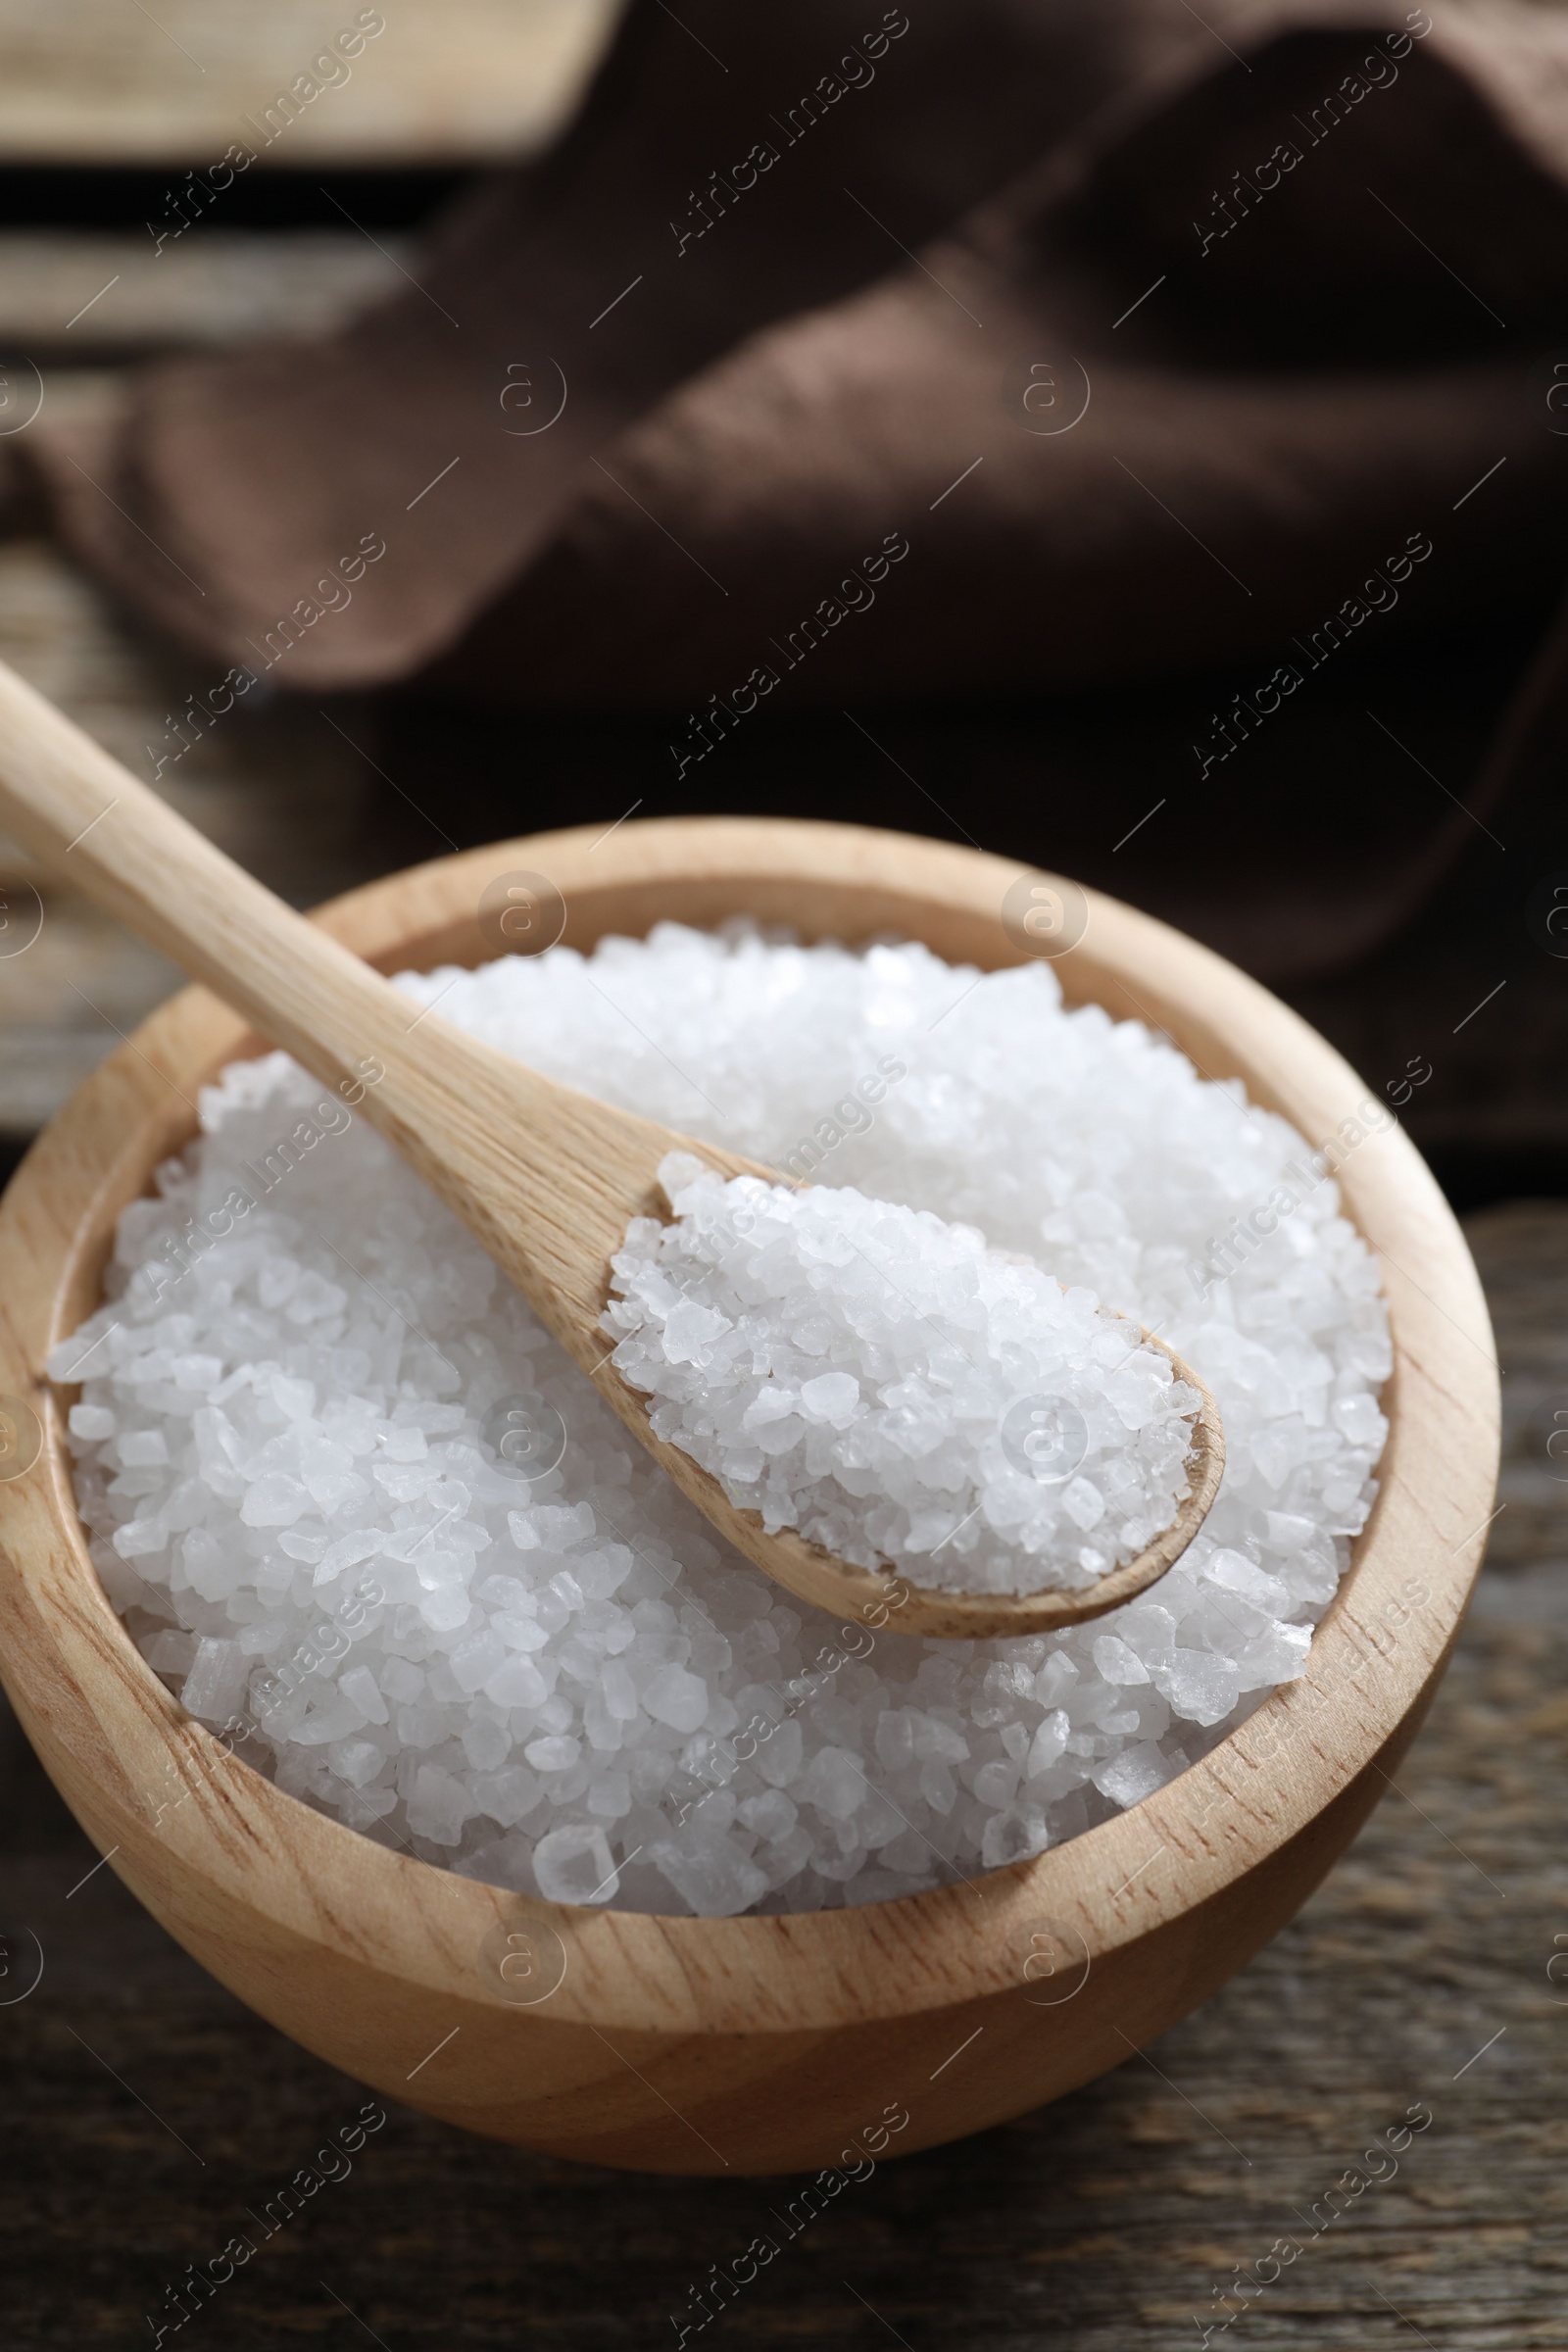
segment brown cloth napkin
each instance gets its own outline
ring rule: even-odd
[[[1406,9],[1370,0],[1212,1],[1202,14],[1176,0],[796,0],[789,10],[635,0],[577,122],[543,164],[493,177],[457,205],[388,301],[330,337],[150,369],[114,424],[40,435],[38,461],[70,543],[137,609],[212,660],[218,692],[312,692],[402,682],[512,706],[666,709],[676,805],[710,753],[758,710],[856,698],[1125,686],[1220,664],[1235,675],[1192,735],[1190,779],[1211,791],[1233,757],[1378,643],[1459,623],[1559,579],[1568,349],[1554,350],[1568,285],[1568,18],[1508,0]],[[1449,809],[1377,897],[1382,923],[1431,885],[1470,821]],[[1507,760],[1492,761],[1487,805],[1508,789]]]

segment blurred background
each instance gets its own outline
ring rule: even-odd
[[[0,520],[0,653],[241,860],[301,906],[424,856],[539,827],[710,808],[822,814],[937,834],[1059,868],[1180,922],[1281,990],[1392,1100],[1459,1207],[1568,1191],[1564,934],[1546,929],[1562,846],[1556,740],[1529,698],[1561,586],[1554,549],[1559,468],[1529,481],[1523,461],[1560,458],[1548,333],[1557,269],[1541,270],[1520,331],[1499,337],[1491,308],[1412,232],[1347,301],[1361,227],[1329,220],[1321,253],[1268,252],[1214,317],[1189,291],[1173,336],[1141,352],[1131,426],[1147,438],[1172,392],[1235,361],[1264,384],[1392,383],[1391,450],[1419,440],[1427,391],[1501,346],[1511,431],[1528,413],[1532,446],[1509,457],[1516,501],[1489,548],[1486,517],[1509,471],[1459,503],[1466,454],[1439,501],[1418,472],[1393,511],[1438,534],[1440,565],[1469,578],[1351,639],[1274,731],[1222,723],[1270,671],[1242,636],[1235,654],[1126,651],[1074,665],[1052,596],[1051,515],[1036,546],[1041,690],[1015,657],[982,695],[938,661],[900,668],[897,653],[761,707],[703,760],[678,773],[693,684],[616,686],[628,636],[657,635],[658,593],[615,611],[612,561],[583,592],[547,561],[506,645],[525,717],[427,662],[380,694],[314,690],[289,669],[206,731],[188,715],[222,669],[148,624],[142,597],[104,589],[61,545],[26,461],[49,433],[112,436],[149,364],[298,338],[297,378],[312,383],[319,339],[364,309],[427,284],[421,233],[498,165],[522,236],[542,209],[528,174],[567,134],[620,21],[612,0],[468,0],[410,9],[309,103],[263,117],[353,12],[305,0],[250,11],[220,0],[81,0],[49,16],[0,0],[0,460],[17,467]],[[174,984],[171,968],[0,843],[0,881],[42,892],[49,919],[26,956],[0,961],[0,1151],[14,1156],[108,1047]],[[1122,50],[1082,69],[1092,10],[1048,0],[1032,11],[1090,86],[1136,97],[1152,62],[1146,20],[1195,24],[1177,70],[1200,82],[1255,70],[1178,3],[1124,6]],[[1346,553],[1345,481],[1322,484],[1324,553],[1312,551],[1315,447],[1300,450],[1305,626],[1336,605],[1383,544],[1377,501]],[[1228,596],[1163,472],[1141,471],[1148,520],[1194,567],[1159,584],[1168,609],[1207,579]],[[159,457],[173,484],[126,515],[132,489],[90,469],[143,552],[178,495],[178,416]],[[952,569],[926,597],[956,622],[973,593],[970,551],[945,544],[923,564]],[[683,145],[657,192],[716,138],[696,83]],[[1189,467],[1232,436],[1224,414],[1185,425]],[[789,531],[757,525],[753,571],[787,565]],[[624,129],[597,129],[585,161],[612,185]],[[665,9],[668,38],[719,87],[695,35]],[[849,536],[802,576],[825,587],[858,547]],[[1221,220],[1217,188],[1200,220],[1160,224],[1192,243]],[[893,223],[850,277],[900,263]],[[666,238],[637,192],[624,242]],[[566,686],[546,631],[553,604],[567,612]],[[241,508],[231,527],[236,570],[263,535]],[[1332,86],[1344,58],[1307,53],[1305,87]],[[214,168],[238,138],[258,160],[225,185]],[[785,578],[769,627],[788,626],[803,606]],[[244,398],[242,376],[206,379],[214,406]],[[1115,391],[1096,358],[1093,430]],[[1503,191],[1489,228],[1499,247],[1515,236]],[[1369,136],[1382,97],[1338,133]],[[1431,155],[1401,161],[1418,196]],[[1158,319],[1169,289],[1120,332]],[[1285,615],[1277,645],[1305,668]],[[984,117],[984,87],[953,102]]]
[[[301,906],[447,849],[557,825],[704,809],[829,815],[963,841],[1070,873],[1179,922],[1265,979],[1328,1035],[1402,1118],[1467,1223],[1496,1319],[1508,1423],[1505,1473],[1482,1595],[1429,1734],[1348,1861],[1274,1947],[1155,2052],[1040,2118],[891,2169],[835,2214],[741,2327],[760,2339],[940,2352],[1048,2343],[1107,2352],[1189,2341],[1233,2265],[1250,2261],[1407,2099],[1428,2098],[1438,2122],[1412,2166],[1246,2325],[1259,2346],[1568,2344],[1562,2289],[1562,2052],[1568,1869],[1561,1825],[1568,1657],[1568,917],[1554,638],[1563,565],[1554,476],[1488,565],[1483,483],[1412,509],[1410,523],[1476,533],[1472,593],[1345,645],[1322,691],[1206,773],[1196,749],[1270,668],[1258,653],[1040,672],[870,683],[765,708],[684,772],[669,749],[698,694],[522,691],[506,707],[438,668],[381,685],[256,693],[160,771],[157,752],[220,669],[74,554],[23,449],[35,418],[109,443],[149,364],[324,334],[421,277],[425,234],[490,172],[548,171],[619,33],[615,0],[391,0],[350,75],[304,106],[206,219],[196,183],[355,12],[325,0],[0,1],[0,654],[267,883]],[[48,1991],[0,2016],[13,2339],[19,2346],[140,2341],[167,2278],[224,2239],[224,2214],[281,2178],[355,2101],[349,2086],[229,2001],[102,1872],[5,1715],[0,1752],[0,1870],[15,1916],[51,1921]],[[202,2326],[229,2346],[663,2343],[688,2292],[751,2210],[740,2184],[627,2180],[480,2145],[401,2111],[372,2159]],[[0,841],[0,1160],[8,1170],[76,1084],[179,980],[157,956]],[[1249,347],[1247,311],[1201,333],[1261,370],[1376,368],[1379,348],[1440,374],[1477,365],[1481,291],[1411,229],[1337,348],[1316,344],[1334,287],[1277,303],[1266,349]],[[1181,2],[1224,75],[1315,73],[1317,25],[1398,27],[1406,11],[1316,7],[1200,16]],[[1550,275],[1528,287],[1501,367],[1534,450],[1557,431]],[[1450,56],[1499,24],[1562,23],[1555,5],[1448,10]],[[1288,20],[1282,67],[1244,38],[1252,18]],[[1552,176],[1545,120],[1519,131],[1528,174]],[[1092,5],[1038,7],[1079,49]],[[1431,146],[1399,161],[1406,191],[1434,187]],[[1191,324],[1148,368],[1193,362]],[[637,54],[611,98],[637,117]],[[1460,108],[1447,140],[1460,178],[1471,131]],[[142,2094],[178,2125],[183,2155],[147,2117]],[[1489,180],[1465,196],[1485,243]],[[661,0],[658,15],[731,72]]]

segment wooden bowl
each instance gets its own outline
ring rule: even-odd
[[[134,1649],[91,1568],[74,1508],[63,1424],[72,1396],[44,1382],[44,1357],[96,1304],[117,1215],[192,1132],[196,1086],[260,1042],[208,993],[186,989],[92,1076],[35,1145],[0,1205],[0,1389],[37,1414],[43,1451],[24,1474],[27,1415],[0,1495],[0,1647],[6,1687],[54,1782],[113,1867],[179,1942],[256,2010],[323,2058],[376,2088],[478,2132],[600,2164],[677,2173],[761,2173],[909,2151],[1014,2116],[1113,2067],[1211,1993],[1284,1924],[1357,1831],[1418,1726],[1444,1666],[1480,1562],[1497,1462],[1497,1386],[1487,1309],[1464,1242],[1427,1168],[1396,1125],[1355,1145],[1339,1176],[1347,1208],[1382,1263],[1396,1348],[1378,1502],[1312,1649],[1307,1677],[1271,1697],[1204,1761],[1127,1813],[1034,1860],[908,1900],[803,1916],[703,1920],[551,1905],[477,1884],[380,1847],[279,1791],[182,1712]],[[1351,1122],[1368,1090],[1313,1031],[1242,973],[1162,924],[1065,883],[1033,932],[1016,914],[1020,868],[999,858],[919,839],[827,824],[679,818],[531,837],[437,861],[338,899],[318,919],[382,968],[478,962],[504,945],[478,905],[497,876],[543,872],[564,896],[567,942],[645,931],[662,916],[707,925],[738,911],[852,942],[894,931],[989,969],[1061,943],[1061,904],[1088,927],[1055,960],[1066,994],[1166,1030],[1209,1077],[1236,1075],[1318,1147]]]

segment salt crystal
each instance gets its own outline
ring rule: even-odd
[[[1021,1776],[1018,1764],[1007,1758],[1000,1758],[981,1766],[974,1776],[973,1793],[989,1810],[1004,1811],[1010,1805],[1018,1788]]]
[[[668,1663],[649,1678],[642,1691],[642,1703],[652,1717],[682,1732],[694,1732],[701,1725],[708,1711],[708,1690],[705,1682],[677,1665]]]
[[[859,1808],[868,1787],[863,1767],[853,1751],[831,1744],[819,1748],[798,1784],[801,1797],[834,1820],[845,1821]]]
[[[394,1700],[407,1703],[416,1698],[424,1687],[424,1677],[420,1669],[411,1661],[394,1653],[379,1666],[379,1683],[387,1696]]]
[[[1155,1677],[1156,1685],[1175,1712],[1201,1726],[1219,1722],[1236,1706],[1241,1681],[1232,1660],[1202,1650],[1178,1648]]]
[[[555,1772],[566,1770],[577,1763],[580,1755],[580,1743],[574,1739],[564,1736],[548,1735],[531,1742],[524,1750],[526,1761],[538,1772]]]
[[[775,1841],[788,1836],[794,1829],[799,1818],[797,1806],[781,1790],[765,1789],[761,1794],[745,1800],[736,1809],[744,1826],[768,1841]]]
[[[304,1513],[312,1499],[302,1482],[285,1474],[275,1473],[259,1478],[246,1492],[240,1516],[248,1527],[289,1527]]]
[[[1096,1786],[1120,1806],[1129,1806],[1152,1794],[1169,1779],[1175,1767],[1156,1742],[1148,1741],[1124,1750],[1096,1769],[1093,1778]]]
[[[540,1892],[548,1899],[564,1903],[609,1902],[618,1887],[618,1873],[605,1834],[598,1825],[578,1825],[555,1829],[542,1838],[534,1850],[533,1866]]]
[[[831,1424],[835,1428],[844,1428],[853,1417],[860,1396],[858,1380],[847,1372],[824,1374],[804,1383],[801,1390],[801,1406],[808,1419]],[[825,1316],[818,1318],[821,1325],[831,1336],[831,1320]],[[832,1343],[830,1335],[823,1346],[812,1352],[824,1352]]]
[[[116,1530],[112,1539],[116,1549],[126,1561],[145,1558],[166,1549],[169,1532],[166,1522],[157,1515],[145,1515],[122,1522]]]
[[[385,1762],[384,1752],[374,1741],[350,1738],[335,1742],[329,1750],[328,1761],[333,1772],[355,1789],[363,1788],[377,1777]]]
[[[368,1664],[360,1664],[350,1668],[339,1676],[339,1689],[360,1710],[366,1721],[383,1725],[389,1718],[389,1711],[383,1694]]]
[[[206,1637],[198,1639],[181,1690],[181,1701],[191,1714],[205,1721],[224,1722],[240,1708],[245,1697],[253,1661],[236,1642]]]
[[[1102,1634],[1093,1642],[1091,1654],[1097,1671],[1108,1685],[1133,1685],[1147,1683],[1150,1679],[1149,1669],[1145,1661],[1123,1638],[1113,1634]]]
[[[504,1763],[512,1749],[511,1735],[505,1727],[490,1716],[474,1716],[465,1725],[460,1736],[465,1754],[476,1774],[489,1774]]]
[[[542,1786],[536,1775],[525,1766],[514,1763],[499,1771],[480,1774],[473,1785],[482,1814],[508,1829],[536,1809],[542,1793]]]
[[[126,1466],[159,1466],[167,1464],[170,1458],[167,1441],[163,1429],[122,1433],[117,1442],[121,1460]]]
[[[1380,1452],[1387,1436],[1388,1425],[1374,1398],[1366,1394],[1352,1394],[1337,1399],[1332,1411],[1335,1421],[1352,1446],[1365,1447],[1374,1455]]]
[[[656,1841],[649,1849],[649,1858],[683,1897],[697,1916],[732,1916],[754,1906],[769,1888],[766,1877],[730,1838],[722,1838],[707,1843],[669,1839]]]
[[[1035,1730],[1026,1762],[1026,1777],[1031,1780],[1041,1776],[1051,1768],[1064,1752],[1071,1726],[1066,1712],[1058,1708],[1049,1713]]]
[[[461,1837],[463,1824],[476,1809],[466,1787],[453,1775],[432,1762],[419,1765],[408,1806],[409,1825],[416,1834],[445,1845],[456,1846]]]
[[[986,1869],[1002,1868],[1026,1859],[1045,1849],[1049,1841],[1049,1824],[1044,1810],[1037,1807],[1026,1807],[1015,1810],[1009,1808],[994,1814],[986,1823],[981,1841],[981,1859]]]

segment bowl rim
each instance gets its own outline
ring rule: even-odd
[[[1376,1100],[1327,1043],[1259,985],[1185,935],[1107,897],[990,853],[880,830],[795,819],[668,816],[517,837],[413,866],[333,899],[314,918],[386,969],[472,960],[481,889],[502,874],[544,873],[563,891],[568,945],[637,926],[637,910],[693,922],[809,905],[807,935],[969,940],[982,969],[1027,960],[1001,908],[1021,877],[1077,895],[1088,928],[1054,961],[1066,995],[1168,1032],[1208,1077],[1245,1076],[1250,1096],[1348,1153],[1337,1175],[1344,1206],[1378,1257],[1396,1342],[1378,1501],[1314,1639],[1304,1678],[1275,1690],[1206,1757],[1138,1804],[1036,1858],[913,1896],[826,1911],[717,1919],[583,1908],[518,1896],[381,1846],[230,1762],[220,1739],[185,1715],[139,1654],[98,1581],[76,1519],[64,1428],[67,1389],[44,1378],[43,1359],[93,1301],[118,1212],[194,1127],[191,1079],[267,1046],[203,988],[182,989],[80,1086],[27,1153],[0,1205],[0,1389],[34,1405],[45,1432],[40,1463],[0,1486],[0,1672],[36,1745],[99,1848],[177,1936],[193,1886],[238,1919],[252,1913],[306,1942],[461,2000],[503,2001],[473,1956],[499,1924],[527,1920],[557,1933],[572,1962],[547,2012],[561,2023],[709,2034],[810,2033],[950,2006],[1012,1987],[1042,1924],[1081,1943],[1090,1963],[1194,1911],[1273,1860],[1367,1769],[1431,1688],[1453,1641],[1479,1568],[1497,1467],[1495,1360],[1486,1307],[1462,1234],[1429,1171],[1397,1124],[1367,1128],[1356,1109]],[[148,1775],[184,1793],[154,1813]]]

